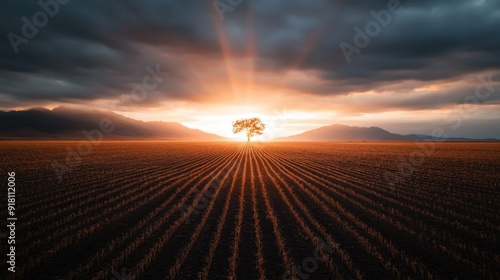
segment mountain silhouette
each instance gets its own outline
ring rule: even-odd
[[[436,140],[459,141],[474,141],[478,139],[470,139],[461,137],[443,138],[434,138],[428,135],[415,134],[401,135],[392,133],[379,127],[360,127],[337,124],[333,124],[304,132],[300,134],[274,139],[278,141],[403,141],[426,140]],[[496,139],[480,139],[483,141],[496,141]]]
[[[50,110],[43,108],[33,108],[28,110],[16,111],[0,111],[0,139],[66,139],[70,140],[81,139],[85,139],[85,135],[81,132],[100,128],[100,122],[104,119],[109,120],[114,128],[112,132],[106,133],[103,140],[162,140],[185,141],[223,141],[227,139],[218,135],[207,133],[197,129],[192,129],[175,122],[147,122],[131,119],[112,112],[105,111],[77,109],[62,106]]]
[[[391,140],[396,141],[407,140],[411,140],[411,139],[401,135],[391,133],[379,127],[356,127],[337,124],[326,126],[304,132],[300,134],[287,137],[283,137],[276,140],[291,141],[370,141]]]

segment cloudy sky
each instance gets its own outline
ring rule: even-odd
[[[289,0],[101,1],[52,0],[32,1],[6,0],[0,4],[0,110],[17,110],[38,106],[52,108],[62,105],[79,106],[109,110],[137,119],[150,120],[178,121],[187,126],[227,136],[231,135],[231,121],[242,116],[260,116],[269,126],[263,139],[293,134],[324,125],[336,123],[361,126],[378,126],[397,133],[429,133],[436,127],[443,128],[448,135],[481,138],[500,137],[500,1],[494,0],[407,0],[401,1]]]

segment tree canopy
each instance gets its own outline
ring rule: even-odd
[[[247,141],[249,142],[251,137],[255,135],[262,135],[265,128],[265,124],[259,119],[261,118],[250,118],[246,119],[243,119],[237,120],[233,122],[233,130],[232,128],[233,134],[235,134],[243,131],[245,132],[247,137]]]

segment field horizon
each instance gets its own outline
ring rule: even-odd
[[[0,140],[59,140],[63,141],[99,139],[109,141],[160,141],[193,142],[240,141],[246,140],[237,136],[227,137],[226,133],[230,132],[231,122],[227,120],[220,123],[226,123],[227,127],[211,133],[206,132],[204,128],[200,129],[190,128],[178,122],[150,121],[141,121],[110,111],[84,109],[76,107],[60,106],[51,110],[40,107],[23,110],[0,111]],[[355,126],[336,123],[321,126],[317,125],[307,130],[300,130],[294,134],[287,133],[280,136],[280,132],[286,127],[290,127],[291,123],[284,117],[275,116],[270,118],[266,116],[269,128],[263,130],[261,135],[253,135],[253,141],[290,141],[294,142],[323,141],[461,141],[500,141],[494,137],[465,137],[456,131],[453,121],[446,125],[435,127],[424,132],[417,130],[407,130],[407,134],[395,133],[376,125],[366,126]],[[494,136],[493,131],[489,136]]]

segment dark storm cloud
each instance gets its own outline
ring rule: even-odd
[[[276,22],[281,23],[265,30],[268,37],[277,34],[283,38],[270,48],[261,50],[263,54],[285,62],[293,60],[305,45],[305,41],[316,31],[325,29],[324,33],[311,53],[302,64],[301,68],[321,70],[326,79],[350,81],[361,86],[363,82],[414,79],[428,81],[446,79],[468,74],[475,71],[498,70],[500,63],[500,37],[496,35],[500,27],[500,2],[496,1],[454,1],[401,1],[401,13],[391,15],[391,20],[386,27],[382,27],[378,35],[358,54],[352,54],[352,63],[348,64],[339,47],[341,41],[354,45],[355,27],[364,30],[365,25],[373,19],[371,11],[378,12],[386,7],[388,1],[364,1],[365,5],[359,5],[358,1],[349,4],[338,1],[317,8],[317,13],[309,13],[306,6],[289,9],[284,8],[284,12],[275,11]],[[286,36],[294,25],[290,18],[303,17],[302,24],[296,23],[294,29],[300,33],[295,36]],[[305,19],[316,20],[317,25],[308,25]],[[367,89],[373,86],[368,82]],[[264,21],[265,26],[270,23]]]
[[[164,52],[174,52],[176,47],[181,47],[185,51],[198,48],[209,49],[210,43],[205,47],[201,26],[207,26],[202,17],[207,13],[200,11],[199,6],[203,7],[203,2],[195,5],[179,1],[174,3],[163,1],[114,1],[116,2],[88,1],[83,2],[71,1],[64,5],[59,5],[59,12],[50,18],[47,25],[40,28],[37,34],[26,44],[19,44],[19,53],[15,54],[7,35],[12,32],[22,37],[23,16],[32,22],[34,14],[43,9],[35,2],[6,1],[2,3],[0,54],[0,73],[2,80],[0,87],[0,94],[15,96],[19,103],[35,101],[60,101],[68,98],[81,101],[107,97],[112,98],[129,93],[135,84],[139,83],[146,74],[144,67],[148,65],[154,66],[160,62],[155,48],[162,48]],[[162,71],[177,67],[174,62],[161,61]],[[164,89],[177,86],[170,84],[162,85]],[[200,25],[190,24],[197,21]],[[211,19],[205,16],[206,21]],[[47,1],[53,3],[57,1]]]
[[[8,1],[2,1],[0,15],[0,97],[5,97],[2,106],[7,107],[46,101],[53,102],[68,100],[84,102],[101,98],[116,98],[127,93],[143,79],[145,66],[161,64],[162,70],[170,74],[168,81],[155,90],[145,102],[155,103],[170,99],[196,100],[206,93],[193,80],[182,58],[188,56],[192,59],[223,59],[217,26],[222,27],[222,36],[227,36],[234,58],[245,57],[249,42],[254,42],[257,56],[257,70],[283,73],[291,68],[299,70],[314,70],[323,81],[322,85],[287,82],[288,87],[311,94],[331,95],[385,88],[404,80],[430,81],[453,80],[471,74],[497,71],[500,66],[500,1],[400,1],[401,13],[391,15],[391,19],[359,54],[353,54],[351,63],[347,62],[339,46],[343,41],[354,46],[355,26],[362,28],[374,17],[369,13],[387,9],[389,1],[354,1],[244,0],[231,10],[223,12],[224,21],[220,21],[212,1],[97,1],[72,1],[59,5],[59,12],[49,19],[46,26],[39,28],[38,33],[25,44],[21,43],[16,54],[7,34],[14,33],[22,37],[23,16],[32,22],[34,14],[42,10],[36,1]],[[454,102],[453,93],[447,93],[449,102]]]
[[[357,101],[358,111],[362,106],[365,112],[372,112],[397,111],[402,109],[409,110],[420,110],[439,109],[454,105],[458,108],[476,108],[481,105],[496,105],[500,104],[500,95],[488,91],[487,88],[483,88],[476,95],[476,86],[471,86],[468,85],[460,87],[453,87],[448,89],[440,90],[436,92],[423,92],[419,94],[407,94],[403,95],[397,94],[386,94],[379,98],[375,98]]]

